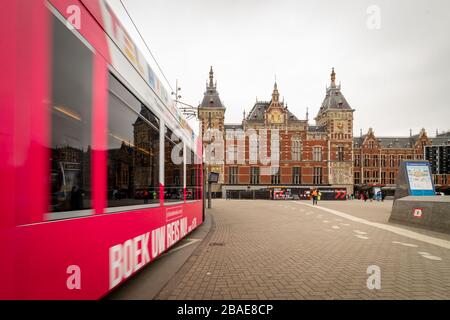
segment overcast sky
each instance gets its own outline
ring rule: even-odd
[[[210,65],[214,67],[219,93],[226,107],[226,123],[238,123],[242,121],[243,111],[249,112],[256,100],[270,100],[276,74],[279,90],[293,113],[303,119],[309,106],[311,124],[325,96],[325,86],[329,85],[331,68],[335,66],[338,82],[342,82],[342,92],[355,111],[354,134],[358,136],[361,128],[365,134],[370,126],[378,136],[408,136],[411,128],[415,134],[423,127],[434,137],[435,131],[450,130],[450,0],[413,1],[409,0],[322,0],[318,1],[248,0],[122,0],[174,88],[176,78],[181,82],[183,101],[197,106],[203,96]],[[124,15],[118,12],[132,36],[136,35]],[[376,9],[380,10],[379,29],[377,17]],[[123,11],[117,0],[115,8]]]

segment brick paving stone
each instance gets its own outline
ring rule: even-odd
[[[182,277],[175,286],[167,286],[159,295],[171,299],[450,299],[450,250],[403,236],[368,225],[338,217],[319,208],[312,208],[293,202],[215,200],[210,212],[214,219],[214,226],[210,235],[191,257],[186,265],[190,269],[181,271]],[[351,201],[347,202],[322,202],[321,205],[378,223],[388,223],[386,214],[389,203],[372,203],[365,206],[363,202]],[[369,290],[365,284],[369,276],[366,272],[368,265],[378,265],[381,270],[381,290]],[[449,236],[423,230],[419,233],[448,240]],[[423,251],[439,257],[441,261],[426,259],[418,253]],[[344,222],[350,225],[329,232],[325,229]],[[367,239],[357,239],[355,230],[366,233]],[[393,243],[394,241],[417,245],[417,247],[409,247]],[[210,246],[209,244],[223,242],[224,246]],[[309,216],[300,211],[311,212]]]

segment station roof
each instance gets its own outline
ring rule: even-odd
[[[330,86],[326,88],[326,95],[319,110],[318,116],[319,115],[331,109],[340,110],[352,110],[352,109],[347,101],[341,91],[341,85],[336,85],[336,74],[333,67],[331,75],[331,82]]]
[[[219,96],[219,94],[217,90],[217,82],[214,82],[214,72],[212,67],[211,67],[209,75],[209,83],[207,83],[206,88],[202,102],[199,107],[202,108],[216,108],[225,109],[225,108]]]
[[[419,136],[417,134],[416,136],[406,137],[376,137],[376,141],[380,144],[382,148],[413,148]],[[363,135],[363,136],[353,138],[355,147],[360,147],[363,143],[367,135]]]
[[[308,131],[311,132],[324,133],[328,132],[326,130],[326,126],[308,126]]]
[[[257,101],[246,118],[247,122],[264,122],[264,116],[271,103],[271,101]],[[288,121],[300,121],[293,113],[288,110],[286,105],[282,101],[281,105],[286,109],[288,116]]]
[[[432,145],[450,145],[450,131],[447,132],[439,134],[437,134],[436,137],[429,139],[432,141]]]

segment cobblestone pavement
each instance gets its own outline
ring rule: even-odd
[[[421,233],[408,237],[376,226],[352,220],[326,211],[321,206],[313,207],[308,203],[297,201],[264,201],[214,200],[214,208],[210,211],[215,221],[210,234],[172,281],[160,293],[158,299],[450,299],[450,242],[441,238],[437,245],[421,239]],[[367,268],[372,265],[379,266],[381,271],[381,289],[369,290],[367,286],[368,275]],[[342,205],[337,210],[347,213]],[[333,208],[332,203],[327,203],[327,208]]]

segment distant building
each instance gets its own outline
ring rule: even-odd
[[[336,84],[336,74],[333,67],[331,81],[313,125],[309,124],[308,110],[305,119],[300,119],[289,110],[287,103],[281,101],[277,83],[275,83],[270,101],[256,101],[248,114],[244,113],[243,121],[238,124],[225,124],[225,107],[220,99],[212,67],[203,100],[199,106],[200,134],[210,129],[217,129],[222,132],[225,140],[228,131],[245,133],[252,129],[257,131],[263,129],[279,129],[279,169],[272,172],[263,169],[268,166],[259,163],[251,163],[252,154],[258,153],[261,141],[256,144],[250,142],[251,137],[247,134],[245,138],[245,148],[236,141],[231,144],[227,143],[224,153],[225,157],[223,164],[213,165],[209,170],[220,173],[219,183],[214,186],[213,192],[222,194],[229,193],[239,193],[251,198],[264,197],[275,189],[288,189],[291,193],[300,195],[315,187],[325,190],[344,190],[349,194],[377,186],[390,190],[394,189],[400,161],[409,159],[413,160],[424,159],[425,147],[443,143],[446,138],[442,135],[433,140],[429,138],[424,130],[414,136],[410,133],[410,137],[376,137],[372,129],[365,135],[353,137],[353,116],[354,110],[349,104],[341,91],[341,86]],[[228,163],[230,159],[237,159],[237,153],[244,151],[244,162]],[[445,185],[449,183],[444,173],[438,181]]]
[[[250,112],[244,118],[241,124],[224,124],[226,109],[219,98],[212,68],[209,81],[207,85],[203,100],[199,107],[200,130],[202,134],[209,129],[217,129],[222,131],[225,137],[226,131],[235,130],[245,132],[249,129],[278,129],[280,137],[280,146],[279,169],[271,173],[263,172],[264,165],[260,163],[253,164],[249,161],[250,153],[260,150],[250,150],[249,136],[245,140],[245,163],[226,163],[232,149],[238,152],[238,145],[227,145],[225,152],[225,161],[223,165],[213,166],[210,170],[221,173],[221,179],[216,187],[215,192],[247,190],[260,190],[282,186],[294,189],[300,186],[302,190],[308,190],[313,187],[324,186],[343,189],[353,193],[352,149],[353,133],[353,110],[350,106],[341,92],[340,86],[335,83],[336,75],[333,68],[331,76],[331,82],[326,91],[326,95],[316,119],[316,125],[309,125],[308,119],[300,119],[291,112],[285,102],[280,100],[280,95],[277,84],[275,83],[270,101],[256,101]]]
[[[427,145],[425,148],[425,159],[429,161],[431,165],[431,169],[434,177],[434,183],[437,190],[449,192],[450,190],[450,131],[445,133],[439,134],[432,141],[432,145]]]
[[[433,138],[429,138],[423,128],[418,135],[411,135],[408,137],[376,137],[372,129],[366,134],[354,139],[354,181],[356,189],[365,189],[375,186],[384,187],[386,191],[390,190],[394,192],[399,165],[402,160],[429,160],[436,189],[439,191],[444,191],[448,192],[450,188],[450,179],[446,178],[450,175],[450,132],[439,134]]]
[[[362,190],[369,189],[376,186],[381,187],[387,192],[393,194],[395,188],[399,165],[402,160],[424,160],[424,146],[431,145],[431,141],[428,137],[424,129],[417,135],[406,137],[377,137],[371,127],[366,134],[354,139],[354,182],[356,190]]]

